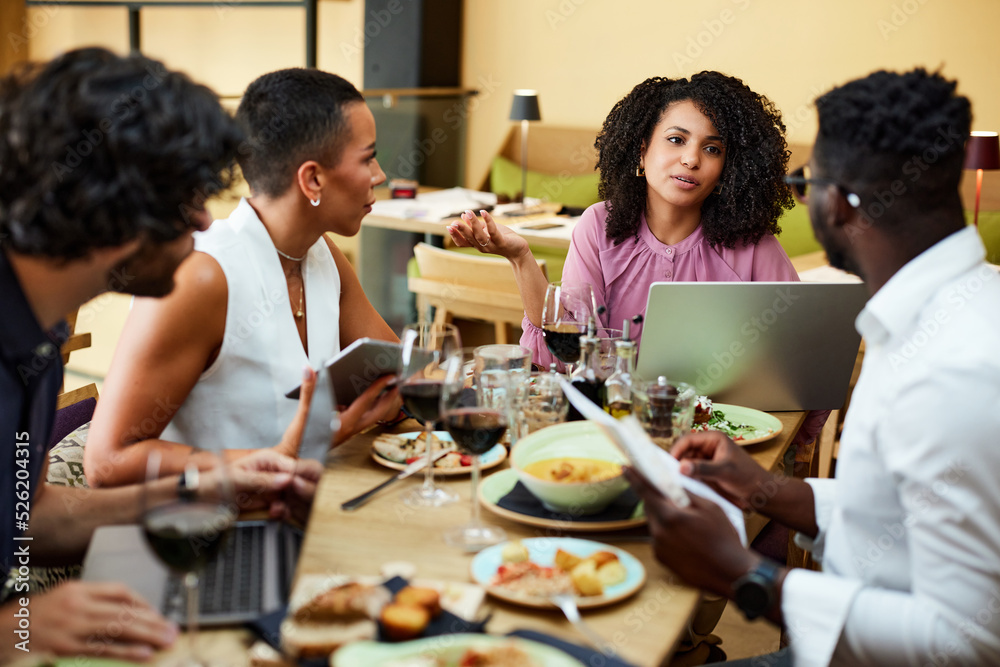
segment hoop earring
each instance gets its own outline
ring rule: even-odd
[[[635,173],[636,177],[644,177],[645,175],[645,170],[643,166],[639,165],[636,169]]]
[[[320,199],[318,196],[316,200],[310,200],[311,205],[314,207],[318,207],[320,203]]]

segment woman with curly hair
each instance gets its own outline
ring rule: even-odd
[[[793,204],[790,190],[783,180],[789,155],[780,114],[767,98],[750,90],[741,80],[716,72],[702,72],[687,79],[650,78],[636,86],[610,112],[596,141],[602,202],[587,208],[574,231],[563,273],[563,283],[591,283],[598,304],[607,307],[600,324],[617,329],[624,321],[644,312],[650,283],[657,281],[798,281],[797,274],[774,235],[780,231],[776,219]],[[482,222],[469,210],[448,231],[457,245],[504,256],[512,263],[525,308],[521,344],[534,350],[534,362],[544,366],[555,360],[545,347],[540,326],[547,283],[524,239],[482,212]],[[632,328],[636,341],[641,337],[642,326]]]

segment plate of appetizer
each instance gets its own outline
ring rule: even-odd
[[[719,431],[730,437],[737,445],[745,446],[767,441],[781,433],[783,426],[780,420],[772,415],[759,410],[727,404],[715,403],[704,397],[700,397],[695,412],[695,421],[692,430],[696,432],[714,430]]]
[[[547,538],[532,538],[495,545],[480,552],[471,563],[472,580],[486,588],[488,594],[511,603],[529,607],[544,608],[554,607],[550,597],[560,594],[575,594],[577,606],[584,609],[609,605],[633,595],[643,587],[646,575],[643,565],[633,556],[622,549],[598,542],[573,538]]]
[[[426,455],[426,437],[423,432],[410,432],[399,434],[381,434],[372,443],[371,457],[374,461],[388,468],[403,471],[408,464]],[[435,475],[459,475],[471,473],[471,456],[459,452],[449,433],[445,431],[435,431],[433,448],[435,452],[441,449],[453,450],[435,463]],[[497,466],[507,458],[507,451],[503,444],[498,444],[480,457],[480,470],[486,470]]]

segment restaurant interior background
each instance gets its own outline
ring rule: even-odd
[[[454,185],[479,186],[514,123],[508,120],[512,91],[523,87],[538,90],[544,125],[598,129],[609,109],[634,85],[649,76],[678,77],[713,68],[740,77],[753,89],[769,96],[784,114],[790,144],[810,144],[817,125],[811,100],[831,87],[876,69],[941,68],[974,103],[974,130],[1000,130],[1000,92],[993,67],[1000,61],[1000,42],[994,35],[1000,20],[1000,3],[992,0],[842,0],[838,2],[738,0],[704,0],[694,3],[647,0],[459,0],[462,27],[452,35],[434,35],[435,40],[454,39],[459,61],[460,88],[479,92],[448,103],[459,115],[450,117],[458,132],[452,146],[439,146],[441,154],[457,155]],[[234,101],[249,82],[267,70],[304,65],[305,35],[303,9],[249,7],[241,0],[206,0],[206,8],[146,7],[141,14],[142,52],[186,73]],[[70,48],[97,44],[125,53],[129,46],[127,9],[59,6],[24,8],[24,0],[1,0],[2,40],[0,71],[19,59],[44,60]],[[392,48],[389,23],[414,21],[421,3],[410,0],[388,0],[390,12],[375,14],[364,0],[318,0],[318,67],[341,75],[365,89],[365,49]],[[127,307],[127,300],[105,295],[80,311],[80,329],[95,331],[93,348],[75,353],[70,366],[87,376],[102,376]],[[982,211],[1000,211],[1000,174],[986,173]],[[393,178],[393,161],[382,160],[383,167]]]

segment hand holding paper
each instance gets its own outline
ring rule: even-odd
[[[687,492],[706,498],[719,506],[735,529],[743,546],[748,546],[742,511],[702,482],[681,475],[678,461],[653,443],[635,418],[630,416],[618,421],[589,400],[566,380],[562,378],[561,385],[568,398],[584,417],[597,423],[626,456],[632,466],[658,490],[680,508],[688,507],[691,502]]]

